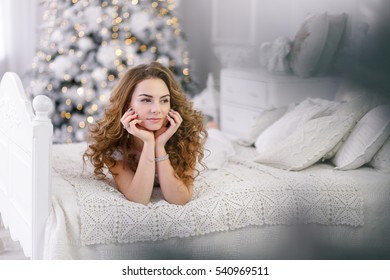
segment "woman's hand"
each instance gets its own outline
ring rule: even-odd
[[[127,110],[121,119],[121,123],[122,123],[127,132],[139,138],[144,142],[148,142],[154,140],[154,138],[153,133],[149,131],[142,128],[139,124],[142,123],[142,120],[138,119],[138,114],[133,111],[135,110],[131,109]]]
[[[171,110],[168,114],[166,124],[162,126],[159,130],[155,131],[154,136],[155,137],[156,145],[161,146],[165,146],[166,142],[170,139],[177,130],[183,121],[183,120],[179,113],[175,111]]]

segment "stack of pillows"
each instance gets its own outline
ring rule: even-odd
[[[358,168],[366,164],[383,171],[390,172],[390,102],[367,90],[359,87],[352,88],[344,83],[335,96],[343,96],[349,100],[337,100],[333,101],[309,98],[296,105],[292,104],[286,107],[263,111],[257,118],[249,134],[239,139],[238,143],[247,146],[255,145],[258,154],[254,161],[287,170],[302,170],[318,162],[327,161],[333,164],[337,170],[350,170]],[[289,66],[295,75],[304,78],[329,73],[341,44],[347,23],[347,14],[331,15],[327,13],[318,13],[307,16],[292,43],[292,47],[288,55]]]
[[[390,172],[390,102],[378,96],[374,98],[373,94],[359,88],[348,101],[333,101],[309,98],[296,105],[264,111],[257,118],[249,134],[238,140],[239,144],[247,146],[255,145],[257,151],[256,162],[287,170],[302,170],[318,162],[327,160],[334,164],[336,169],[349,170],[358,168],[366,164],[383,171]]]
[[[298,31],[292,43],[292,47],[288,57],[289,62],[292,72],[299,77],[308,77],[325,74],[330,71],[337,52],[341,44],[347,21],[347,16],[345,13],[341,14],[333,15],[325,13],[309,14],[304,21],[301,27]]]

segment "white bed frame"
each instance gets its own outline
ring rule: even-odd
[[[52,106],[50,99],[42,95],[34,97],[33,106],[25,92],[21,81],[17,74],[8,71],[2,78],[0,88],[0,153],[1,157],[0,164],[0,211],[5,227],[9,229],[12,239],[19,241],[26,256],[35,259],[42,259],[45,223],[48,216],[51,196],[51,157],[53,126],[48,116]]]

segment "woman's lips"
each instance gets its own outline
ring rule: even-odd
[[[161,118],[148,118],[145,120],[152,122],[160,122],[161,120]]]

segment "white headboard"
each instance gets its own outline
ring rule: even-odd
[[[49,212],[51,177],[51,145],[53,128],[48,113],[51,108],[52,104],[49,98],[45,96],[36,96],[33,102],[36,115],[34,115],[31,103],[26,95],[19,77],[15,73],[8,72],[2,77],[0,88],[0,210],[5,226],[9,228],[12,239],[20,241],[26,256],[36,259],[41,257],[43,242],[44,225]]]

